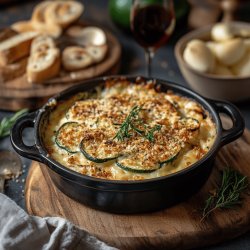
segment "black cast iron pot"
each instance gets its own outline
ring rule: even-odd
[[[184,170],[162,177],[138,181],[125,181],[107,180],[86,176],[73,171],[63,166],[49,157],[43,143],[43,126],[45,126],[48,115],[53,107],[51,104],[55,99],[58,103],[81,91],[89,91],[99,85],[103,84],[106,78],[98,78],[83,82],[80,84],[70,88],[52,98],[40,109],[36,112],[27,114],[16,121],[11,132],[11,141],[14,148],[19,154],[30,159],[44,163],[48,166],[49,173],[55,185],[65,194],[91,207],[109,212],[118,213],[132,213],[147,212],[161,209],[170,206],[187,198],[199,190],[209,177],[217,151],[224,145],[233,141],[242,135],[244,128],[244,121],[238,109],[233,105],[227,102],[208,100],[190,90],[178,85],[161,80],[156,80],[157,84],[161,87],[162,91],[171,90],[178,94],[194,99],[202,105],[211,115],[217,129],[217,136],[213,146],[207,154],[197,162]],[[28,127],[34,128],[35,136],[35,145],[31,146],[24,145],[22,134],[23,130]],[[219,115],[219,113],[224,113],[230,117],[233,124],[232,128],[227,130],[223,129]],[[128,80],[135,81],[136,77],[127,77]]]

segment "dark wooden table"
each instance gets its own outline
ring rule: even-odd
[[[117,28],[112,22],[109,16],[108,9],[108,0],[93,0],[91,1],[83,1],[85,5],[85,11],[82,18],[84,19],[91,20],[98,24],[98,23],[110,30],[116,35],[123,47],[123,51],[120,74],[144,75],[145,71],[144,52],[135,42],[131,34],[125,32]],[[174,46],[179,37],[187,31],[185,20],[179,23],[176,31],[169,43],[157,51],[153,64],[153,76],[181,84],[186,86],[186,83],[180,72],[174,56]],[[22,20],[29,19],[33,8],[39,1],[19,1],[19,3],[14,5],[4,7],[0,6],[0,27],[7,26],[17,21]],[[11,180],[7,182],[5,193],[14,200],[22,207],[25,208],[23,192],[30,161],[23,158],[24,170],[22,175],[16,180]],[[211,250],[243,250],[250,249],[250,231],[249,233],[225,243],[215,246],[204,248],[202,249]],[[246,102],[236,104],[241,111],[245,119],[247,128],[250,128],[250,102]],[[0,141],[0,150],[13,150],[10,144],[9,138],[8,137]],[[27,144],[32,145],[33,139],[32,130],[28,130],[23,133]],[[0,119],[5,116],[11,115],[11,112],[1,111],[0,109]]]

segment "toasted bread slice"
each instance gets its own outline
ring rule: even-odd
[[[28,59],[28,57],[27,57],[20,59],[21,60],[15,62],[15,63],[4,66],[0,68],[0,82],[6,82],[14,79],[25,74],[26,70],[27,63]]]
[[[100,62],[104,59],[106,55],[108,50],[108,47],[105,43],[104,45],[98,46],[88,46],[85,48],[86,52],[90,55],[95,63],[99,63]]]
[[[74,22],[79,19],[79,18],[83,12],[84,8],[82,4],[78,2],[74,1],[56,1],[51,4],[47,5],[44,12],[44,15],[46,23],[50,24],[54,24],[64,28],[68,26]]]
[[[35,31],[35,30],[31,22],[32,21],[20,21],[18,22],[17,22],[11,25],[11,28],[17,32],[20,33],[26,32]]]
[[[33,23],[38,26],[41,24],[44,25],[46,23],[44,14],[46,9],[49,5],[53,4],[53,2],[51,1],[44,1],[36,5],[33,11],[31,19],[32,23]]]
[[[73,71],[85,68],[89,66],[94,63],[93,58],[88,54],[84,48],[75,46],[72,46],[65,48],[62,54],[62,62],[65,69],[69,71]]]
[[[52,48],[56,48],[55,42],[53,38],[47,35],[41,35],[37,37],[32,41],[31,48],[31,54],[35,53],[36,52],[42,52]]]
[[[60,36],[62,32],[62,30],[59,26],[53,25],[46,25],[46,23],[41,23],[39,24],[35,22],[29,21],[22,21],[12,24],[11,28],[19,33],[27,32],[31,31],[35,31],[42,35],[50,35],[56,38]]]
[[[29,82],[34,83],[43,83],[47,80],[59,74],[60,68],[60,53],[59,49],[55,48],[51,48],[44,51],[38,51],[32,54],[29,59],[27,67],[27,78]]]
[[[32,40],[37,36],[37,32],[25,32],[27,33],[22,33],[14,36],[4,41],[0,44],[0,65],[4,66],[11,63],[16,61],[23,57],[27,56],[29,53]]]
[[[2,28],[4,29],[0,29],[0,42],[1,42],[10,38],[18,34],[16,31],[10,28]]]
[[[62,31],[61,27],[55,23],[50,23],[48,26],[48,22],[47,24],[44,14],[48,6],[52,5],[55,2],[49,1],[44,1],[37,5],[36,6],[33,11],[32,15],[31,22],[30,22],[33,28],[34,29],[42,34],[49,35],[53,36],[53,37],[57,38],[61,35]]]

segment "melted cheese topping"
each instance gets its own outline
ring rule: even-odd
[[[152,83],[136,84],[129,83],[125,80],[107,82],[105,88],[94,93],[80,93],[57,105],[50,115],[48,123],[45,127],[45,133],[44,143],[50,157],[67,167],[82,174],[106,179],[119,180],[140,180],[164,176],[181,170],[191,165],[200,159],[209,151],[213,144],[216,136],[216,128],[209,114],[200,104],[193,100],[170,92],[165,93],[157,91]]]

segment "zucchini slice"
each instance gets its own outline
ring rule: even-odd
[[[199,121],[196,119],[190,117],[186,117],[186,118],[179,119],[181,120],[179,121],[182,127],[183,125],[187,130],[194,131],[199,129],[200,125]]]
[[[79,145],[80,143],[83,130],[81,125],[79,123],[75,122],[66,122],[60,127],[56,133],[55,140],[55,144],[56,142],[57,146],[65,150],[70,153],[75,153],[79,152]]]
[[[116,164],[117,166],[126,171],[137,173],[149,173],[153,172],[157,170],[161,167],[160,164],[156,164],[148,165],[149,166],[144,165],[143,159],[139,156],[142,156],[139,154],[136,154],[132,155],[122,156],[117,159]]]
[[[170,163],[176,159],[182,147],[178,144],[171,150],[171,154],[167,153],[169,152],[164,153],[154,161],[150,161],[151,158],[152,160],[152,156],[150,151],[146,151],[142,153],[140,152],[119,157],[116,162],[116,165],[124,170],[137,173],[150,173],[159,169],[165,165]],[[153,155],[157,155],[156,153]]]
[[[120,143],[110,139],[106,139],[100,140],[103,138],[99,138],[96,136],[92,137],[91,135],[89,138],[83,138],[80,144],[80,150],[85,157],[92,162],[101,163],[113,160],[120,156],[121,154],[122,149]]]
[[[166,165],[166,164],[170,164],[171,163],[176,159],[180,152],[180,149],[179,151],[172,155],[167,159],[161,162],[160,163],[160,167],[162,167]]]

